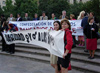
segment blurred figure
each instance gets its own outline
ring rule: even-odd
[[[78,36],[79,47],[80,46],[84,46],[84,36]],[[77,19],[80,20],[84,18],[85,11],[81,11]],[[82,27],[82,26],[81,25],[81,27]]]
[[[64,19],[64,18],[68,19],[68,16],[66,16],[66,11],[64,10],[63,9],[62,14],[59,18],[60,19]]]
[[[17,14],[17,21],[22,21],[22,19],[20,15],[21,14]]]
[[[3,23],[7,20],[6,19],[4,15],[3,15],[1,15],[1,19],[0,28],[0,35],[2,35],[2,32],[1,34],[2,30],[1,31],[2,28]]]
[[[12,44],[8,45],[8,53],[13,54],[15,53],[15,44]],[[14,32],[17,31],[13,28],[13,24],[9,24],[9,27],[8,32]]]
[[[13,13],[12,15],[11,13],[9,18],[8,16],[7,23],[9,23],[9,21],[15,21],[17,20],[13,17]]]
[[[93,12],[90,12],[89,16],[94,18],[94,22],[95,24],[99,24],[99,22],[97,18],[95,16]]]
[[[4,52],[2,51],[7,51],[7,47],[8,48],[3,36],[3,34],[1,34],[2,38],[2,50],[0,51]],[[8,25],[7,25],[6,21],[4,21],[2,26],[1,31],[2,33],[6,33],[8,29]]]
[[[1,28],[4,22],[5,20],[6,22],[6,19],[4,15],[1,15]]]
[[[29,21],[31,19],[28,17],[28,13],[25,13],[25,18],[24,16],[23,21]]]
[[[40,20],[48,20],[48,18],[45,13],[45,11],[43,11],[42,14],[42,16],[40,16]]]
[[[54,13],[52,13],[51,16],[52,17],[51,20],[55,20],[56,18]]]
[[[70,14],[70,20],[76,20],[75,17],[75,15],[74,14]]]
[[[76,40],[75,35],[72,35],[73,39],[74,47],[76,47]],[[76,20],[75,17],[75,15],[74,14],[70,14],[70,20]],[[72,31],[74,29],[73,27]],[[77,37],[77,36],[76,35],[76,37]]]
[[[97,49],[97,36],[98,28],[96,24],[94,22],[94,18],[93,17],[89,17],[88,20],[89,23],[84,27],[84,34],[86,35],[87,39],[86,38],[87,45],[86,46],[89,51],[90,55],[88,58],[90,59],[94,59],[95,50]]]
[[[81,26],[83,29],[84,29],[87,24],[88,26],[88,13],[85,13],[84,16],[86,16],[82,19]],[[86,48],[86,38],[87,38],[85,34],[84,35],[85,47],[85,48],[84,52],[88,52],[88,50]]]
[[[38,15],[39,14],[35,13],[33,20],[39,20]]]
[[[85,11],[81,11],[77,19],[77,20],[85,18],[84,17]]]

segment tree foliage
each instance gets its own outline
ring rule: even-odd
[[[20,13],[23,17],[25,13],[27,13],[31,16],[29,17],[33,17],[34,16],[34,12],[35,14],[38,10],[37,1],[35,0],[15,0],[15,4],[16,14],[19,13]]]
[[[6,0],[6,6],[3,7],[4,14],[7,18],[10,14],[11,13],[15,12],[14,11],[14,7],[12,3],[12,0]]]
[[[0,8],[0,16],[3,12],[3,11],[1,7]]]
[[[51,18],[51,13],[55,13],[56,17],[58,17],[62,14],[62,10],[65,10],[69,8],[69,2],[68,4],[67,0],[40,0],[39,3],[39,8],[40,12],[39,10],[39,15],[41,15],[42,11],[45,11],[48,17]]]
[[[91,0],[85,3],[79,3],[75,2],[74,4],[70,4],[66,1],[68,0],[15,0],[15,4],[13,6],[12,1],[13,0],[6,0],[6,5],[7,6],[3,7],[3,11],[2,10],[0,7],[0,14],[3,12],[4,12],[5,16],[6,16],[8,17],[11,12],[12,14],[13,12],[14,16],[18,14],[16,13],[20,13],[22,17],[23,17],[25,13],[28,13],[30,17],[34,17],[34,13],[38,13],[40,17],[41,14],[42,16],[42,11],[45,11],[47,16],[50,18],[51,18],[51,14],[54,13],[55,13],[56,17],[59,18],[59,17],[62,13],[62,10],[66,10],[67,14],[68,17],[70,14],[74,14],[76,17],[77,19],[78,14],[79,16],[80,11],[85,10],[87,12],[94,12],[96,17],[98,17],[100,20],[100,0]],[[37,2],[37,1],[39,1],[39,6]]]

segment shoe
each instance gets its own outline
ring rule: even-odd
[[[86,50],[85,48],[84,52],[88,52],[87,48]]]
[[[91,57],[91,59],[94,59],[96,57]]]

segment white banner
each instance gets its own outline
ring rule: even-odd
[[[13,24],[16,28],[17,26],[19,30],[23,30],[36,29],[49,29],[53,30],[54,29],[53,22],[56,21],[57,21],[57,20],[39,20],[37,21],[17,21],[13,22],[15,21],[10,21],[9,24]],[[81,20],[69,20],[69,21],[71,24],[72,35],[83,35],[83,31],[81,27]],[[60,21],[62,20],[58,20],[59,21]]]
[[[39,29],[37,30],[30,30],[20,31],[14,32],[10,33],[12,32],[4,33],[3,34],[4,38],[7,44],[18,43],[24,43],[31,44],[35,45],[40,46],[49,50],[50,53],[56,55],[60,57],[62,57],[62,56],[64,52],[64,31],[58,30],[60,31],[55,31],[53,30],[49,31],[45,29]]]

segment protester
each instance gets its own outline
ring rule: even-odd
[[[51,20],[55,20],[56,18],[54,13],[52,13],[51,18],[52,16]]]
[[[4,15],[1,15],[1,28],[3,24],[6,20],[6,19]]]
[[[77,45],[81,46],[84,46],[84,36],[78,36],[78,40],[79,44]],[[84,18],[85,11],[81,11],[77,19],[78,20],[80,20]],[[80,29],[81,29],[81,28],[80,27]]]
[[[70,20],[76,20],[75,17],[75,15],[74,14],[70,14]]]
[[[9,18],[8,16],[7,23],[9,23],[9,21],[15,21],[17,20],[13,17],[13,13],[12,15],[11,13]]]
[[[7,28],[5,27],[6,25],[6,19],[4,15],[1,15],[1,21],[0,30],[0,34],[2,38],[2,50],[0,51],[6,51],[6,43],[2,34],[2,32],[5,32]]]
[[[38,15],[39,14],[35,13],[33,20],[39,20]]]
[[[30,21],[30,17],[28,17],[28,13],[25,13],[25,18],[24,16],[23,21]]]
[[[81,26],[83,29],[84,29],[87,24],[88,26],[88,13],[85,13],[84,16],[86,16],[82,19]],[[86,48],[86,38],[87,38],[85,34],[84,35],[85,47],[84,52],[88,52],[88,50]]]
[[[64,10],[63,9],[62,14],[59,18],[60,19],[64,19],[64,18],[68,19],[68,16],[66,16],[66,11]]]
[[[75,15],[74,14],[70,14],[70,20],[76,20],[75,17]],[[73,41],[74,45],[75,43],[74,47],[76,47],[76,40],[75,35],[72,35],[74,43]],[[74,29],[73,27],[72,31]]]
[[[22,21],[22,19],[20,15],[21,14],[17,14],[17,21]]]
[[[93,17],[89,17],[88,20],[89,23],[85,26],[84,30],[84,34],[85,34],[87,38],[86,41],[87,42],[86,46],[89,51],[90,55],[88,58],[90,59],[94,59],[95,50],[97,49],[97,36],[98,28],[96,24],[94,22],[94,18]]]
[[[48,20],[48,18],[45,13],[45,11],[43,11],[42,14],[42,16],[40,16],[40,20]]]
[[[58,64],[60,64],[62,68],[61,69],[62,73],[68,73],[68,69],[71,55],[71,49],[73,44],[73,40],[72,35],[70,22],[66,19],[66,18],[61,21],[62,30],[66,31],[65,32],[64,40],[65,46],[64,51],[65,49],[63,56],[63,58],[58,57]]]
[[[8,44],[8,49],[9,47],[8,51],[10,54],[14,54],[15,52],[15,44],[10,44],[9,46]],[[8,32],[14,32],[17,31],[13,28],[13,24],[9,24],[9,27]]]
[[[2,51],[7,51],[7,47],[8,48],[3,36],[3,34],[1,34],[2,38],[2,50],[0,51],[4,52]],[[1,31],[2,33],[6,33],[8,29],[8,25],[7,25],[6,21],[4,21],[2,26]]]
[[[57,65],[58,57],[52,54],[50,56],[50,63],[53,68],[55,68],[55,73],[58,73],[58,66]],[[59,30],[61,29],[61,26],[59,21],[55,21],[53,24],[54,26],[54,30],[58,31]]]
[[[94,23],[97,24],[99,23],[97,18],[96,17],[93,12],[90,12],[89,16],[92,17],[94,17]]]
[[[84,17],[85,11],[81,11],[77,19],[77,20],[85,18]]]

